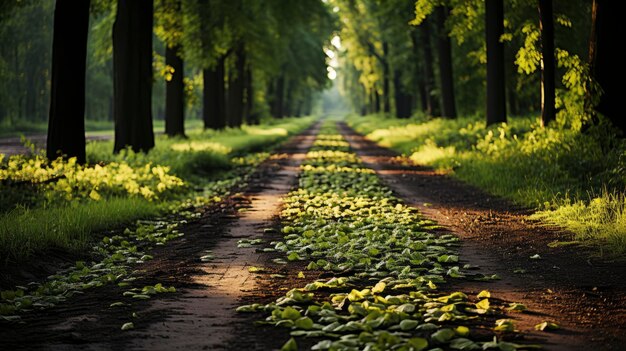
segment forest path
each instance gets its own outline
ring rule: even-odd
[[[112,285],[87,291],[52,309],[25,315],[23,324],[0,324],[0,350],[149,350],[210,350],[231,349],[227,343],[236,337],[238,328],[251,322],[235,311],[242,298],[261,289],[256,285],[255,273],[248,271],[251,266],[263,266],[268,259],[255,251],[256,246],[245,248],[238,247],[240,240],[253,240],[263,237],[264,229],[273,226],[273,220],[280,208],[280,201],[296,183],[300,164],[315,138],[319,124],[292,138],[277,150],[254,174],[244,193],[236,194],[208,208],[199,220],[193,220],[179,227],[184,237],[152,251],[153,259],[138,267],[141,271],[136,286],[160,284],[177,287],[177,294],[164,294],[149,300],[135,301],[124,307],[108,307],[113,303],[124,299],[122,294],[125,289]],[[121,325],[132,320],[136,328],[120,332]],[[246,340],[246,349],[253,349],[257,334]],[[199,258],[209,253],[213,258],[204,262]]]
[[[594,257],[595,252],[585,247],[548,247],[549,243],[572,241],[567,233],[528,220],[529,211],[514,206],[508,202],[426,167],[417,166],[393,151],[379,146],[341,123],[340,130],[367,167],[374,169],[386,184],[390,188],[409,205],[416,207],[426,217],[434,220],[461,238],[463,244],[460,250],[461,261],[479,266],[484,274],[496,273],[503,279],[486,284],[454,279],[451,288],[468,293],[477,293],[486,287],[496,296],[506,301],[524,303],[531,311],[511,315],[519,329],[550,350],[626,350],[626,266],[622,263],[607,262]],[[536,332],[533,326],[545,320],[554,321],[563,329],[555,333]],[[538,253],[541,259],[530,259]]]
[[[313,128],[289,141],[256,172],[244,194],[236,194],[209,208],[203,216],[180,227],[184,237],[156,250],[153,260],[142,265],[138,286],[160,283],[178,288],[177,294],[164,294],[123,307],[111,308],[110,304],[121,300],[125,289],[112,285],[88,291],[50,310],[25,316],[25,324],[0,326],[0,349],[49,350],[269,350],[279,348],[289,336],[286,329],[253,325],[258,316],[234,313],[238,305],[251,302],[268,303],[283,295],[286,290],[299,287],[320,277],[306,271],[306,279],[295,278],[307,263],[274,264],[271,259],[282,256],[278,253],[260,253],[255,250],[264,246],[237,247],[240,239],[278,240],[282,235],[263,230],[276,227],[276,216],[281,208],[281,200],[296,183],[300,165],[319,130]],[[387,185],[409,205],[417,207],[425,216],[437,221],[462,239],[461,260],[480,266],[480,273],[498,273],[504,279],[487,284],[453,279],[445,288],[474,294],[485,288],[506,302],[521,302],[528,306],[530,313],[511,314],[519,329],[526,334],[524,342],[542,343],[547,350],[626,350],[626,283],[624,267],[589,258],[590,251],[580,248],[563,247],[549,248],[546,244],[556,240],[565,240],[568,235],[527,222],[525,211],[430,169],[409,164],[394,153],[367,140],[341,123],[340,131],[368,167],[374,169]],[[535,332],[532,326],[544,320],[556,321],[565,329],[552,333]],[[258,275],[248,270],[254,265],[288,277],[276,280],[269,274]],[[135,329],[120,332],[120,326],[129,321],[134,321]],[[213,260],[204,263],[199,257],[211,253]],[[540,254],[541,260],[530,260],[533,254]],[[514,274],[514,270],[524,270],[525,274]]]

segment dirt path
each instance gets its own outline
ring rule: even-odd
[[[626,350],[626,269],[625,265],[589,258],[595,253],[583,247],[570,247],[550,248],[547,244],[554,241],[569,241],[567,233],[543,227],[527,219],[527,211],[425,167],[414,166],[399,158],[395,152],[378,146],[342,124],[341,131],[368,167],[374,169],[390,188],[409,204],[415,206],[427,217],[433,219],[462,238],[464,242],[459,256],[467,262],[480,266],[483,271],[497,274],[503,279],[487,285],[494,295],[511,302],[523,302],[532,312],[513,315],[520,330],[526,333],[529,339],[537,341],[551,350]],[[557,321],[564,329],[556,333],[537,333],[532,327],[544,320]],[[455,281],[453,289],[469,292],[479,292],[485,285],[464,281]],[[539,261],[529,258],[539,253]]]
[[[235,307],[243,303],[272,301],[289,289],[301,286],[319,277],[307,271],[305,279],[295,278],[306,263],[273,264],[271,260],[281,255],[273,253],[258,253],[254,247],[238,248],[238,240],[260,238],[267,242],[281,238],[279,233],[265,233],[264,229],[276,226],[276,216],[281,206],[281,200],[296,183],[300,163],[318,131],[314,128],[294,138],[256,172],[247,190],[207,209],[201,218],[181,226],[184,237],[153,252],[155,259],[142,266],[136,286],[160,283],[178,288],[178,293],[160,295],[150,300],[133,302],[130,306],[111,308],[110,304],[119,301],[125,289],[112,285],[77,296],[51,310],[25,315],[25,324],[0,324],[0,349],[51,350],[266,350],[279,348],[288,338],[288,330],[254,325],[255,316],[235,314]],[[550,350],[620,350],[626,348],[625,327],[626,285],[624,267],[587,259],[590,253],[582,248],[548,248],[547,243],[566,238],[565,234],[527,222],[525,211],[431,170],[402,162],[393,151],[379,147],[342,125],[341,131],[367,166],[374,169],[397,195],[462,238],[461,259],[481,267],[481,272],[497,273],[504,279],[491,283],[479,283],[457,280],[450,284],[450,289],[476,293],[486,287],[496,296],[510,302],[523,302],[532,312],[512,315],[525,335],[525,342],[537,341]],[[557,321],[565,330],[550,334],[535,332],[532,326],[544,320]],[[249,271],[251,266],[264,266],[272,272],[284,274],[287,279],[272,279],[269,274],[258,275]],[[130,321],[134,321],[135,329],[123,332],[119,326]],[[212,254],[213,260],[202,262],[199,257]],[[540,254],[542,260],[529,260],[533,254]],[[514,274],[521,269],[527,273]]]
[[[113,285],[86,292],[48,311],[37,312],[24,316],[25,324],[0,324],[0,349],[89,350],[203,349],[208,350],[228,349],[228,340],[235,338],[237,329],[248,321],[234,311],[243,296],[259,289],[249,267],[261,264],[261,254],[256,253],[254,248],[238,248],[238,240],[261,238],[264,228],[272,226],[272,220],[280,207],[281,198],[291,189],[297,179],[300,164],[317,133],[317,126],[290,140],[254,174],[247,190],[242,194],[237,194],[208,209],[199,220],[183,225],[180,229],[186,236],[153,252],[155,259],[141,266],[141,277],[136,286],[160,284],[177,287],[178,292],[170,296],[164,294],[147,301],[133,302],[132,306],[111,308],[109,304],[122,300],[123,289]],[[120,331],[121,324],[134,321],[135,329],[126,332]],[[214,259],[203,263],[199,258],[211,252]]]

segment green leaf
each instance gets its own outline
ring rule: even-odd
[[[431,339],[438,342],[439,343],[445,343],[452,339],[455,335],[455,332],[451,329],[446,328],[444,329],[439,330],[431,335]]]
[[[408,340],[407,341],[407,346],[410,346],[413,350],[417,351],[421,351],[427,348],[428,346],[428,342],[426,339],[419,337],[415,337]]]
[[[309,330],[313,328],[313,324],[314,324],[312,319],[308,317],[304,317],[297,319],[295,322],[295,326],[300,329]]]
[[[533,327],[537,330],[543,331],[554,330],[560,329],[560,326],[558,324],[551,322],[545,321],[541,323],[534,326],[536,327]]]
[[[459,257],[456,255],[449,255],[445,254],[438,257],[438,262],[443,263],[455,263],[459,261]]]
[[[243,305],[236,308],[236,312],[244,313],[251,312],[256,312],[258,307],[261,306],[258,304],[254,304],[250,305]]]
[[[419,322],[415,320],[405,319],[406,320],[402,320],[399,325],[400,325],[401,330],[406,331],[415,329],[419,324]]]
[[[527,308],[524,304],[518,303],[510,303],[508,308],[506,309],[509,311],[514,311],[519,312],[527,310]]]
[[[21,320],[21,317],[17,315],[10,315],[6,316],[4,315],[0,315],[0,318],[6,321],[11,322],[15,322]]]
[[[282,319],[287,319],[295,321],[301,317],[301,313],[297,310],[292,307],[288,306],[283,310],[281,315]]]
[[[122,330],[124,331],[129,330],[134,328],[134,323],[132,322],[126,322],[128,323],[124,323],[121,327],[121,331]]]
[[[252,266],[248,268],[248,271],[251,273],[259,273],[264,271],[266,270],[262,267],[260,267]]]
[[[150,299],[150,296],[145,294],[135,294],[131,297],[133,298],[147,300],[145,299]]]
[[[283,351],[298,351],[298,347],[296,342],[294,338],[292,337],[282,346],[280,350]]]
[[[464,350],[477,350],[481,349],[481,347],[473,341],[465,338],[458,338],[451,340],[449,346],[451,349]]]
[[[291,261],[301,260],[300,256],[295,252],[291,252],[287,257],[288,260]]]
[[[416,310],[416,306],[414,304],[406,303],[408,304],[403,304],[399,306],[395,309],[398,312],[409,313],[409,314],[414,312]]]
[[[311,350],[325,350],[330,349],[332,345],[332,341],[330,340],[323,340],[311,347]]]
[[[500,319],[496,321],[496,326],[494,329],[495,331],[508,332],[512,332],[515,330],[515,326],[512,320],[508,319]]]

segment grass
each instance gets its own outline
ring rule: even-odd
[[[625,162],[626,145],[612,133],[611,129],[605,126],[596,126],[584,133],[567,129],[541,128],[536,117],[511,118],[508,124],[487,127],[480,116],[464,117],[456,120],[415,118],[402,120],[380,116],[369,116],[363,117],[351,115],[347,117],[348,124],[372,140],[406,155],[416,163],[429,165],[494,194],[508,198],[519,204],[537,209],[536,219],[572,230],[578,240],[589,240],[603,244],[601,249],[613,254],[626,253],[626,228],[622,214],[624,210],[624,189],[626,185]]]
[[[92,233],[114,228],[134,219],[154,216],[166,208],[174,209],[176,204],[199,195],[197,190],[202,189],[206,196],[211,197],[242,181],[240,168],[249,170],[262,159],[253,155],[257,152],[266,150],[292,135],[304,130],[315,121],[316,116],[268,121],[259,126],[244,126],[240,129],[229,129],[222,131],[204,131],[198,128],[189,130],[187,138],[169,138],[163,135],[157,136],[156,147],[147,154],[128,151],[113,156],[113,141],[89,142],[87,148],[88,166],[81,166],[65,161],[48,162],[41,156],[13,156],[5,160],[0,156],[0,197],[3,201],[0,211],[0,262],[22,262],[52,248],[72,251],[88,248]],[[59,174],[63,177],[51,182],[47,179],[57,179]],[[240,158],[250,153],[251,157]]]
[[[9,261],[23,261],[40,253],[53,248],[65,251],[73,251],[85,248],[85,243],[89,241],[92,233],[118,227],[122,224],[129,223],[141,218],[154,217],[163,211],[156,205],[143,199],[133,198],[112,198],[105,201],[68,204],[59,206],[30,209],[16,209],[10,212],[0,215],[0,261],[3,265]]]

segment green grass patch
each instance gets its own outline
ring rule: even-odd
[[[95,201],[50,207],[30,209],[16,209],[10,212],[0,215],[0,255],[2,264],[8,261],[22,261],[36,254],[52,248],[68,251],[82,250],[89,241],[92,233],[114,228],[141,218],[153,217],[163,212],[155,204],[140,198],[112,198],[105,201]]]
[[[229,129],[222,131],[193,129],[188,132],[188,138],[169,138],[162,135],[157,137],[155,148],[148,153],[134,153],[128,150],[114,156],[112,141],[89,142],[87,149],[88,165],[77,165],[74,160],[65,161],[60,159],[50,162],[40,154],[29,156],[18,155],[7,158],[0,157],[0,262],[19,262],[51,248],[74,250],[84,248],[89,242],[91,233],[118,226],[134,219],[153,216],[165,209],[178,210],[185,203],[192,204],[223,195],[232,187],[246,180],[246,175],[268,155],[263,152],[289,137],[305,129],[315,121],[315,117],[271,120],[259,126],[244,126],[240,129]]]
[[[536,217],[552,224],[560,225],[574,232],[577,238],[602,242],[608,250],[614,253],[626,253],[626,231],[620,223],[619,209],[623,207],[623,190],[626,186],[625,162],[626,146],[623,140],[617,139],[609,127],[601,125],[593,127],[584,133],[572,130],[540,127],[537,118],[531,117],[510,118],[509,123],[487,127],[480,116],[460,118],[456,120],[415,118],[403,120],[378,116],[363,117],[351,115],[347,117],[348,124],[380,145],[391,148],[407,156],[416,163],[429,165],[439,170],[448,171],[456,177],[496,195],[508,198],[519,204],[540,210]]]

